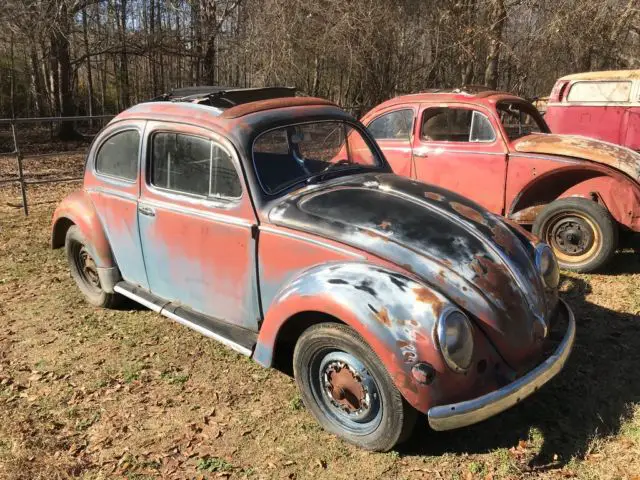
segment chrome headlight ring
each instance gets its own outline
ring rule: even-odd
[[[549,288],[554,289],[558,287],[560,279],[560,274],[557,260],[551,248],[545,243],[541,243],[536,246],[535,255],[535,261],[536,267],[546,287]]]
[[[463,373],[467,371],[471,365],[473,358],[474,345],[472,324],[468,317],[460,310],[454,307],[450,307],[443,310],[439,318],[437,329],[437,338],[443,358],[450,369],[458,373]]]

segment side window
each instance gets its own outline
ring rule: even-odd
[[[495,140],[495,134],[490,122],[484,114],[470,109],[441,107],[427,109],[424,114],[422,120],[421,135],[422,139],[428,141],[467,142],[490,142]]]
[[[488,118],[483,114],[477,111],[473,111],[471,127],[470,138],[470,142],[493,142],[496,137],[492,126]]]
[[[128,180],[135,180],[137,177],[140,136],[137,130],[127,130],[116,134],[108,138],[100,147],[96,156],[95,163],[95,169],[99,173]]]
[[[411,135],[414,114],[412,109],[404,109],[395,111],[382,115],[369,124],[368,128],[373,137],[377,140],[382,139],[409,140]]]
[[[593,81],[589,82],[586,81],[582,82],[577,82],[572,85],[569,91],[567,98],[567,102],[626,102],[630,100],[631,85],[631,81]]]
[[[238,198],[241,194],[241,187],[240,180],[234,167],[230,156],[227,151],[210,140],[195,136],[165,132],[154,134],[152,140],[152,152],[150,178],[151,184],[157,187],[184,193],[205,196],[232,198]]]

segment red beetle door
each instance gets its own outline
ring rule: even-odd
[[[417,180],[434,184],[453,191],[469,198],[495,213],[502,214],[504,209],[504,196],[507,150],[493,116],[487,111],[469,105],[457,104],[444,105],[425,105],[419,113],[416,124],[413,154]]]
[[[415,176],[412,163],[412,136],[415,114],[415,108],[404,105],[392,107],[394,109],[386,110],[367,125],[368,129],[376,141],[383,152],[387,160],[396,174],[411,177]]]
[[[180,303],[200,313],[252,330],[257,331],[260,316],[257,292],[255,231],[257,222],[242,178],[236,152],[227,140],[204,129],[149,121],[144,145],[146,166],[138,209],[140,232],[147,276],[151,292],[164,299]]]

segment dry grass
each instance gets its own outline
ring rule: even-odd
[[[356,449],[323,432],[301,405],[293,380],[275,371],[267,370],[205,338],[155,314],[131,305],[130,310],[108,311],[86,305],[69,276],[62,252],[48,250],[49,223],[55,203],[72,185],[32,187],[32,215],[25,219],[19,209],[6,206],[19,198],[17,190],[0,190],[0,459],[0,479],[117,478],[316,478],[482,479],[537,478],[634,479],[640,474],[640,260],[631,251],[619,255],[610,275],[565,276],[562,294],[575,308],[579,330],[575,352],[560,377],[518,407],[477,426],[447,433],[431,433],[422,422],[409,442],[390,454],[373,454]]]

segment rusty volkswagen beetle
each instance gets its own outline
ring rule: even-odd
[[[112,307],[124,296],[253,358],[258,364],[294,373],[306,407],[327,430],[366,449],[385,451],[407,438],[421,411],[435,430],[447,430],[479,422],[518,403],[557,374],[570,356],[576,325],[569,307],[557,297],[558,267],[550,248],[511,223],[454,193],[395,175],[364,126],[329,101],[312,98],[278,98],[239,104],[229,109],[178,101],[143,103],[120,114],[97,136],[88,154],[83,188],[62,201],[53,217],[52,247],[65,247],[72,276],[87,300],[97,306]],[[563,328],[554,345],[550,329]]]
[[[640,154],[624,147],[585,137],[553,134],[533,105],[524,99],[503,92],[483,91],[478,93],[456,92],[424,93],[397,97],[381,104],[365,115],[362,121],[371,131],[395,172],[424,182],[436,184],[470,198],[494,213],[503,215],[530,229],[550,245],[563,268],[589,273],[606,265],[620,245],[638,245],[635,237],[640,233]]]

